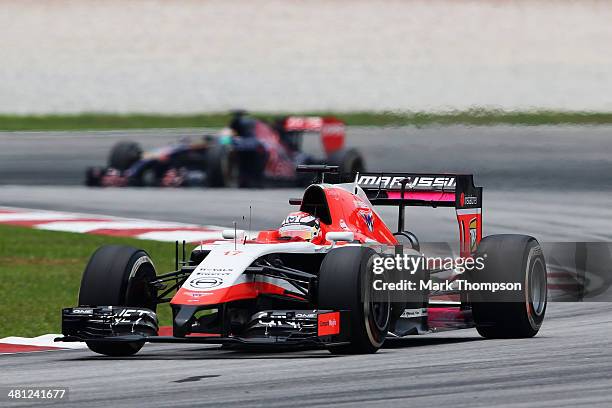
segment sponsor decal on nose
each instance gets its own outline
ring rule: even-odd
[[[189,284],[191,287],[199,289],[207,289],[216,287],[221,285],[224,281],[220,278],[214,277],[200,277],[191,281]]]

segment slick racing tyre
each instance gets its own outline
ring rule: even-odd
[[[142,149],[137,143],[128,141],[124,142],[120,142],[114,145],[109,155],[108,164],[109,167],[122,171],[127,169],[140,159],[142,155]]]
[[[107,245],[99,248],[92,256],[83,274],[79,294],[79,306],[131,306],[156,310],[157,290],[148,283],[155,279],[156,274],[153,263],[145,251],[127,246],[113,245]],[[142,347],[145,342],[102,342],[88,341],[87,345],[94,352],[110,356],[127,356],[137,353]]]
[[[331,353],[344,354],[363,354],[376,352],[383,344],[389,328],[391,316],[391,304],[388,292],[385,299],[380,299],[380,292],[375,296],[372,284],[372,265],[374,257],[378,256],[372,248],[352,246],[334,249],[325,256],[320,268],[318,291],[318,309],[323,310],[348,310],[350,314],[350,344],[341,346],[330,347]],[[341,331],[343,328],[345,323],[341,321]]]
[[[85,185],[91,187],[97,187],[101,185],[101,178],[105,170],[97,167],[87,167],[85,175]]]
[[[485,237],[479,244],[475,257],[483,260],[484,268],[480,270],[475,269],[470,272],[470,282],[480,284],[483,288],[469,293],[472,304],[472,311],[475,324],[480,335],[486,338],[526,338],[535,336],[539,330],[543,321],[547,304],[547,277],[546,264],[540,245],[536,239],[529,236],[507,234],[509,235],[496,235]],[[493,291],[483,286],[494,283],[506,283],[515,285],[514,289]]]
[[[211,187],[237,187],[238,183],[238,171],[237,164],[234,159],[231,149],[226,145],[219,144],[211,146],[206,153],[206,169],[208,184]]]
[[[351,148],[352,149],[343,149],[333,153],[329,156],[328,160],[328,164],[338,166],[339,174],[352,174],[365,171],[365,162],[363,158],[359,152],[355,149]]]
[[[139,178],[137,178],[137,182],[139,186],[150,187],[158,187],[161,183],[160,176],[157,170],[154,166],[150,166],[144,169],[143,169],[141,173]]]

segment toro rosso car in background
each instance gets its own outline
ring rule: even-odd
[[[546,264],[538,241],[533,237],[521,235],[494,235],[482,238],[482,187],[474,187],[472,175],[394,173],[390,174],[359,174],[353,182],[332,184],[337,168],[325,166],[303,166],[302,172],[315,172],[318,182],[307,187],[302,198],[289,200],[300,209],[289,214],[279,228],[259,232],[255,237],[235,230],[223,231],[224,240],[197,246],[186,261],[183,244],[183,261],[179,263],[177,242],[176,270],[159,275],[146,251],[126,246],[103,246],[93,254],[83,274],[77,307],[62,309],[62,341],[85,341],[92,351],[109,356],[133,355],[147,342],[175,342],[281,346],[307,345],[326,348],[334,353],[374,353],[390,338],[429,332],[432,317],[440,310],[460,316],[462,327],[474,327],[485,338],[519,338],[535,336],[542,324],[547,304]],[[456,269],[442,270],[425,262],[411,273],[397,269],[382,274],[371,273],[378,257],[406,256],[421,259],[417,236],[405,229],[404,212],[407,206],[451,207],[455,209],[460,231],[460,259],[484,257],[484,269],[460,272]],[[462,291],[456,283],[460,277],[472,283],[512,282],[521,284],[519,289],[502,295],[484,290]],[[437,289],[430,285],[399,297],[387,283],[421,280],[429,283],[439,274],[445,274],[446,289]],[[159,335],[157,307],[168,302],[172,311],[172,335]],[[398,207],[398,226],[394,232],[375,211],[378,205]],[[442,296],[455,296],[458,300],[444,303]]]
[[[195,142],[185,141],[144,153],[137,143],[126,141],[117,143],[110,151],[107,168],[93,167],[86,170],[86,186],[167,186],[262,187],[266,185],[285,186],[307,186],[311,180],[304,174],[295,173],[296,166],[306,164],[328,164],[338,166],[343,173],[360,172],[364,170],[364,159],[356,149],[345,149],[345,125],[334,117],[285,117],[270,123],[250,117],[243,111],[235,111],[228,127],[216,135],[208,135]],[[302,136],[309,133],[320,134],[325,157],[315,157],[302,151]]]

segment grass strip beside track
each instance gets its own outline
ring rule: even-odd
[[[49,333],[61,333],[61,309],[65,307],[76,306],[82,272],[91,254],[100,246],[106,244],[123,244],[146,250],[152,258],[159,273],[174,270],[174,243],[159,242],[155,241],[48,231],[0,225],[0,279],[1,283],[0,310],[0,337],[17,336],[31,337]],[[171,325],[170,308],[166,305],[159,305],[160,325]]]
[[[429,112],[312,112],[298,113],[297,115],[337,116],[349,125],[358,126],[410,126],[467,125],[479,126],[504,124],[533,126],[540,125],[597,125],[612,124],[612,112],[531,111],[512,111],[473,109],[468,111]],[[230,117],[228,113],[176,114],[125,114],[83,113],[81,114],[32,115],[20,115],[0,114],[0,130],[9,131],[50,130],[90,130],[123,129],[218,127],[226,126]],[[282,116],[284,113],[254,113],[254,116],[266,119]]]

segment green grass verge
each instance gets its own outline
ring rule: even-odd
[[[454,125],[458,124],[475,126],[504,124],[513,125],[559,125],[563,124],[592,125],[612,124],[612,112],[533,111],[508,111],[472,109],[474,110],[432,113],[422,112],[355,112],[349,113],[327,112],[307,112],[302,115],[334,115],[345,121],[348,125],[361,126],[417,126]],[[121,129],[173,128],[208,127],[221,127],[227,124],[230,115],[223,113],[192,114],[186,115],[151,114],[120,114],[84,113],[71,115],[0,115],[0,130],[8,131],[31,130],[88,130]],[[277,117],[283,113],[255,113],[254,116],[265,118]]]
[[[82,272],[91,254],[100,246],[106,244],[120,244],[129,245],[146,250],[151,256],[159,273],[174,270],[174,244],[152,241],[48,231],[0,225],[0,278],[2,285],[0,300],[0,338],[10,336],[35,336],[47,333],[59,333],[61,329],[61,307],[76,306]],[[171,324],[170,309],[167,305],[159,305],[160,324],[165,325]]]

